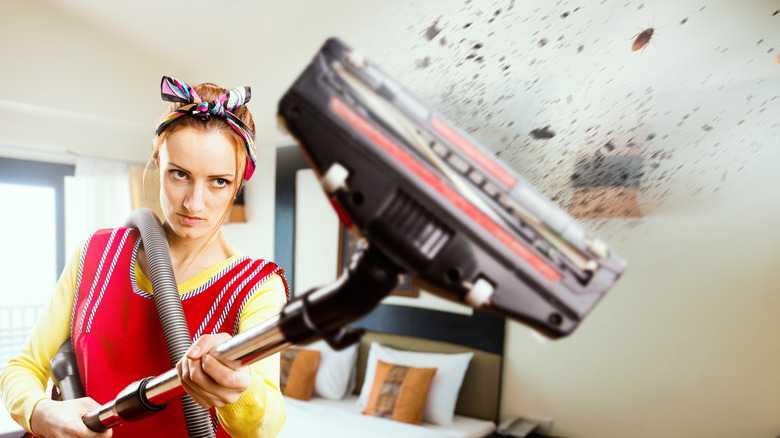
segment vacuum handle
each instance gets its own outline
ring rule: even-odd
[[[163,409],[168,404],[156,404],[150,401],[147,396],[147,390],[148,384],[155,378],[151,377],[134,382],[121,391],[119,393],[114,401],[106,405],[100,409],[86,414],[82,419],[85,425],[93,431],[101,433],[114,426],[120,424],[125,421],[137,421],[150,416]]]
[[[57,353],[50,361],[50,365],[53,383],[58,387],[61,400],[72,400],[86,396],[86,394],[79,375],[77,360],[70,336],[60,347]]]
[[[84,424],[91,430],[98,433],[102,433],[107,431],[108,427],[104,426],[100,420],[99,410],[95,410],[88,413],[82,417]]]

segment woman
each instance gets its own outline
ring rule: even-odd
[[[285,414],[279,386],[279,356],[275,355],[234,371],[207,354],[210,349],[242,331],[278,313],[289,295],[281,268],[270,262],[245,257],[227,241],[220,228],[235,196],[255,170],[254,123],[244,103],[250,99],[249,88],[227,90],[206,83],[193,88],[171,77],[162,77],[162,98],[171,102],[161,118],[151,160],[160,168],[160,198],[173,268],[190,334],[195,342],[176,366],[182,386],[197,404],[210,409],[217,436],[249,437],[277,435],[284,422]],[[158,375],[171,368],[153,298],[146,255],[136,230],[120,228],[96,232],[85,242],[60,276],[53,299],[17,358],[11,360],[0,378],[0,391],[13,418],[28,432],[44,437],[124,437],[187,436],[180,400],[174,400],[161,412],[139,422],[128,422],[99,435],[85,427],[80,417],[113,399],[127,384],[148,376]],[[50,375],[49,362],[66,338],[71,335],[87,397],[68,401],[53,401],[43,392]]]

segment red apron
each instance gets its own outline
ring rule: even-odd
[[[172,368],[169,358],[153,296],[139,289],[135,279],[135,259],[140,242],[138,230],[126,228],[99,230],[88,241],[80,259],[75,300],[71,324],[71,332],[80,375],[87,395],[102,404],[112,401],[123,388],[136,380],[161,374]],[[282,274],[281,269],[272,262],[242,257],[221,271],[199,288],[180,296],[192,340],[204,334],[224,332],[235,336],[238,329],[238,318],[246,303],[257,288],[274,274]],[[114,438],[133,437],[153,438],[157,437],[186,436],[186,427],[180,400],[175,398],[166,408],[154,415],[137,422],[126,422],[112,429]],[[217,437],[229,437],[218,423],[215,411],[210,410]]]

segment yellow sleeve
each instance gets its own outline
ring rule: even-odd
[[[49,397],[45,392],[50,375],[50,361],[64,341],[69,337],[72,308],[75,294],[79,260],[83,247],[83,243],[63,271],[58,281],[52,298],[38,320],[32,332],[27,338],[20,353],[9,361],[7,366],[0,376],[0,394],[13,419],[27,431],[31,433],[30,420],[34,407],[40,400]]]
[[[233,438],[256,437],[275,437],[281,430],[286,417],[283,399],[279,386],[280,368],[280,355],[277,353],[250,365],[251,384],[249,389],[243,393],[236,403],[216,408],[220,423]],[[239,317],[239,333],[264,321],[280,312],[286,301],[284,283],[279,275],[275,275],[260,286],[246,305]]]

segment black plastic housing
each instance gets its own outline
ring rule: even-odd
[[[588,243],[594,239],[588,232],[522,178],[457,129],[443,117],[418,100],[369,61],[359,56],[338,39],[330,38],[279,102],[278,113],[280,121],[301,146],[312,168],[322,181],[333,165],[347,170],[345,184],[326,192],[344,223],[429,291],[446,298],[519,321],[553,338],[570,334],[621,275],[625,267],[624,261],[611,251],[601,257],[588,251]],[[475,176],[468,181],[496,214],[510,218],[503,221],[484,214],[441,169],[399,132],[380,110],[337,73],[335,67],[347,70],[377,95],[402,111],[427,138],[434,138],[446,159],[458,164],[462,173]],[[528,224],[509,216],[505,198],[543,212],[550,222],[563,223],[560,237],[598,264],[598,268],[588,272],[579,271],[563,256],[553,257],[537,248],[538,236]],[[466,297],[477,282],[492,286],[489,297],[477,305]],[[457,138],[445,136],[435,125],[454,132]]]

